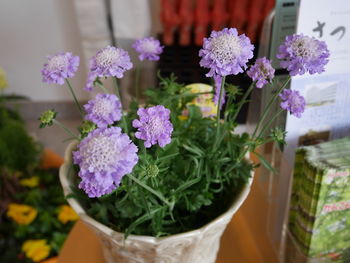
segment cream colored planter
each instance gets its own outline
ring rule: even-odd
[[[124,234],[115,231],[88,216],[79,203],[74,198],[68,198],[68,201],[71,206],[79,215],[83,222],[93,229],[97,236],[99,236],[103,245],[103,252],[107,263],[191,263],[214,263],[216,259],[222,234],[232,217],[247,197],[251,187],[252,177],[244,187],[231,206],[226,212],[209,223],[198,229],[191,231],[166,237],[157,238],[149,236],[143,236],[131,235],[124,241]],[[71,143],[68,147],[65,154],[65,161],[60,170],[60,179],[65,195],[71,194],[71,179],[74,175],[72,167],[72,157],[71,153],[76,144]]]

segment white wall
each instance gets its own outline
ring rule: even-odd
[[[18,0],[0,0],[0,65],[6,71],[10,87],[6,93],[16,93],[29,96],[34,101],[64,101],[71,100],[70,95],[65,87],[46,84],[41,82],[41,75],[40,71],[43,65],[46,61],[46,56],[52,54],[62,51],[69,51],[81,57],[81,65],[85,63],[81,50],[81,43],[75,13],[73,1],[69,0],[32,0],[28,1]],[[86,77],[86,67],[84,65],[79,68],[75,78],[71,81],[77,92],[78,97],[83,100],[88,99],[89,95],[83,88]]]

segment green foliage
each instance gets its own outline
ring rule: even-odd
[[[64,224],[58,220],[59,206],[66,204],[59,181],[57,170],[42,170],[36,169],[30,174],[23,174],[20,179],[28,178],[31,176],[35,176],[39,177],[39,185],[33,188],[18,186],[16,193],[7,202],[25,204],[31,206],[37,210],[37,216],[29,225],[20,225],[15,222],[4,214],[0,215],[0,262],[8,263],[13,262],[33,262],[29,259],[25,258],[21,251],[22,244],[27,240],[34,239],[46,239],[51,248],[51,255],[57,255],[73,224],[71,221]]]
[[[206,224],[226,210],[240,190],[250,177],[250,173],[253,168],[252,164],[241,160],[240,156],[246,146],[249,146],[249,138],[248,134],[238,135],[233,133],[234,123],[226,122],[220,125],[218,140],[216,134],[216,120],[212,118],[203,118],[200,109],[194,105],[185,105],[199,95],[192,93],[182,85],[175,82],[175,78],[172,76],[166,79],[161,78],[159,88],[145,91],[149,98],[144,107],[160,104],[171,110],[171,121],[174,127],[172,142],[163,148],[155,146],[146,150],[142,142],[134,137],[134,129],[129,125],[130,135],[134,143],[138,144],[139,150],[139,162],[134,168],[132,176],[124,176],[120,186],[112,193],[106,196],[87,200],[86,195],[76,188],[74,196],[86,207],[88,213],[99,221],[123,233],[127,236],[130,234],[163,236],[191,230]],[[138,108],[137,103],[132,103],[125,122],[130,124],[137,116],[136,112]],[[186,120],[178,119],[186,106],[189,113]],[[234,96],[240,91],[235,90]]]
[[[40,145],[33,140],[33,138],[28,135],[23,122],[18,115],[14,112],[5,108],[0,107],[0,171],[4,172],[4,169],[14,171],[19,171],[23,172],[36,166],[39,160],[41,149]]]

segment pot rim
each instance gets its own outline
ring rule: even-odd
[[[232,215],[237,211],[246,199],[250,191],[254,173],[252,169],[251,176],[246,184],[242,188],[240,192],[232,203],[228,210],[201,227],[197,229],[162,237],[158,237],[130,234],[125,241],[127,242],[134,241],[143,241],[148,243],[159,244],[162,242],[167,241],[171,242],[172,239],[177,239],[180,237],[186,237],[195,236],[216,224],[229,218],[230,221]],[[106,226],[88,215],[78,201],[74,198],[67,198],[67,201],[70,205],[84,222],[98,229],[108,235],[112,235],[120,238],[124,241],[124,233],[118,232]],[[60,166],[59,173],[60,180],[65,197],[72,193],[69,178],[68,180],[68,175],[72,166],[72,153],[78,142],[72,142],[66,147],[64,158],[64,163]]]

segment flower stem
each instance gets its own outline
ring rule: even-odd
[[[135,84],[134,88],[136,100],[138,103],[139,99],[139,87],[140,71],[140,66],[138,66],[136,67],[135,78]]]
[[[285,110],[281,109],[273,116],[274,117],[270,119],[267,124],[263,127],[261,131],[257,137],[258,138],[262,136],[264,132],[274,121],[280,114],[281,113]]]
[[[234,115],[232,119],[232,122],[236,122],[235,121],[242,107],[246,102],[246,100],[252,91],[255,86],[255,82],[252,82],[251,84],[245,93],[243,97],[240,101]]]
[[[268,113],[273,103],[279,95],[281,92],[287,85],[291,78],[290,75],[287,80],[285,82],[277,91],[271,99],[268,104],[264,110],[263,114],[261,118],[257,124],[257,125],[253,133],[252,138],[255,136],[260,126],[264,121],[267,116]]]
[[[218,137],[220,129],[220,121],[221,105],[222,98],[225,82],[225,80],[226,76],[223,76],[222,79],[219,95],[218,103],[217,108],[217,125],[216,129],[215,144],[215,146],[218,138]]]
[[[115,92],[120,101],[121,105],[122,103],[122,102],[118,86],[117,78],[115,77],[113,78],[114,84]],[[124,128],[125,133],[128,134],[128,129],[124,114],[122,114],[122,120]],[[123,110],[123,107],[122,108]]]
[[[166,204],[169,206],[171,205],[168,200],[166,200],[164,196],[160,193],[148,186],[138,179],[131,174],[128,174],[127,176],[136,183],[156,196]]]
[[[102,91],[107,94],[110,93],[108,91],[104,86],[104,85],[98,82],[97,83],[98,87],[101,88]]]
[[[60,127],[66,132],[73,137],[79,141],[81,139],[76,135],[68,128],[66,126],[60,122],[54,119],[53,122],[54,123]]]
[[[84,117],[83,114],[83,110],[77,99],[74,91],[68,79],[65,79],[65,80],[70,91],[72,95],[76,105],[77,106],[79,111],[82,118]]]

